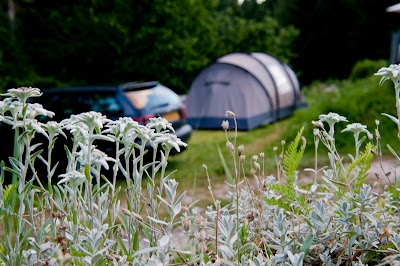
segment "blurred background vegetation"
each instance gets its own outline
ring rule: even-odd
[[[298,73],[301,83],[306,86],[316,80],[340,79],[349,77],[352,67],[357,61],[365,59],[385,59],[389,57],[391,32],[400,26],[397,14],[386,13],[385,8],[398,2],[386,0],[306,0],[268,0],[259,5],[253,0],[246,1],[240,6],[236,0],[70,0],[2,0],[0,16],[0,90],[18,86],[35,86],[42,89],[59,86],[116,84],[136,80],[158,80],[179,93],[186,93],[194,78],[202,68],[223,54],[238,51],[247,52],[258,51],[272,54],[288,63]]]
[[[302,126],[308,143],[302,166],[308,167],[314,163],[313,150],[312,120],[318,120],[318,114],[336,112],[347,117],[350,123],[359,122],[367,125],[369,130],[374,133],[376,119],[382,120],[380,127],[384,155],[388,155],[386,143],[399,150],[400,146],[393,133],[396,129],[395,125],[380,113],[395,113],[394,92],[392,85],[388,82],[381,87],[377,84],[380,78],[372,76],[380,67],[388,65],[392,32],[400,29],[399,14],[385,13],[387,7],[396,4],[399,0],[268,0],[259,5],[253,0],[247,0],[240,6],[237,0],[5,0],[1,0],[0,25],[0,91],[19,86],[34,86],[43,89],[51,87],[85,85],[106,85],[138,80],[157,80],[179,93],[187,93],[192,81],[201,69],[222,55],[232,52],[252,52],[257,51],[271,54],[288,63],[298,75],[309,107],[295,112],[293,116],[277,123],[263,126],[249,132],[239,132],[238,144],[244,144],[247,158],[265,151],[267,174],[275,172],[273,146],[279,146],[282,139],[290,142]],[[210,175],[224,181],[224,170],[216,147],[221,147],[223,157],[229,158],[225,145],[225,135],[223,131],[203,131],[195,130],[189,142],[188,150],[171,158],[170,169],[179,169],[176,178],[190,187],[194,180],[204,180],[205,171],[200,165],[207,164]],[[336,142],[343,154],[352,153],[354,148],[351,133],[337,134]],[[344,128],[344,124],[338,125],[337,132]],[[326,151],[322,146],[319,151],[326,155]]]

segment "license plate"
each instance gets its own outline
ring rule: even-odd
[[[174,112],[172,112],[164,114],[163,117],[170,122],[180,119],[180,116],[178,112],[176,111]]]

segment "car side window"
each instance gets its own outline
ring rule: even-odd
[[[93,111],[100,112],[107,116],[123,116],[123,111],[121,106],[116,98],[115,94],[111,92],[60,92],[58,93],[53,93],[44,97],[42,103],[44,107],[56,113],[57,118],[62,119],[67,118],[73,114],[78,114],[84,112]]]
[[[91,98],[91,109],[94,111],[100,112],[105,115],[108,116],[122,116],[123,114],[121,106],[115,96],[115,94],[101,93],[93,93],[90,98]]]

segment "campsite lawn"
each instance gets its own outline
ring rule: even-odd
[[[180,190],[185,190],[190,191],[194,188],[198,190],[206,189],[208,185],[206,172],[202,164],[206,165],[212,184],[217,186],[224,183],[226,177],[220,154],[218,150],[219,149],[231,172],[233,167],[231,158],[226,147],[226,139],[225,132],[221,129],[219,130],[195,130],[188,144],[187,150],[170,158],[169,163],[169,171],[176,170],[174,177],[180,184]],[[250,173],[249,162],[253,155],[258,155],[263,151],[265,155],[265,173],[273,176],[276,172],[275,156],[272,150],[274,146],[280,147],[283,133],[293,118],[290,117],[275,123],[262,126],[251,131],[242,131],[238,132],[237,145],[244,145],[244,153],[246,156],[246,174]],[[312,154],[306,154],[302,161],[302,165],[307,166],[311,165],[312,161]],[[234,131],[229,131],[230,140],[233,142]]]
[[[222,179],[224,175],[224,170],[218,150],[218,147],[221,151],[223,156],[228,164],[231,165],[230,156],[226,147],[226,139],[225,132],[221,129],[219,130],[195,130],[188,144],[187,150],[170,158],[169,165],[169,169],[178,169],[174,176],[180,181],[184,181],[190,177],[198,176],[199,177],[205,176],[205,171],[202,165],[206,165],[210,176],[218,180]],[[272,148],[276,145],[280,145],[280,139],[281,134],[289,120],[287,119],[274,124],[266,125],[250,131],[238,131],[237,145],[244,145],[245,152],[247,160],[263,151],[266,155],[266,161],[270,167],[273,165],[273,155]],[[229,136],[233,142],[234,131],[229,131]]]
[[[380,127],[382,138],[382,149],[383,155],[390,155],[386,145],[389,144],[396,149],[400,148],[398,141],[389,134],[395,129],[395,125],[385,117],[380,114],[381,112],[394,113],[392,98],[392,89],[389,84],[379,87],[376,77],[371,76],[354,82],[348,80],[317,83],[302,89],[308,106],[295,112],[294,115],[274,123],[262,126],[250,131],[238,131],[237,146],[243,144],[246,157],[245,169],[248,176],[250,168],[250,158],[264,151],[265,157],[265,175],[276,175],[275,155],[272,148],[277,145],[279,153],[281,149],[281,141],[285,140],[288,146],[301,127],[305,127],[304,134],[307,140],[307,147],[304,155],[300,163],[300,170],[314,165],[314,150],[311,120],[318,120],[319,114],[326,114],[330,112],[336,112],[347,117],[350,123],[359,122],[365,124],[374,135],[375,119],[381,120]],[[205,169],[201,165],[206,165],[213,186],[224,183],[226,177],[218,148],[219,147],[228,166],[232,170],[232,160],[227,150],[225,133],[222,127],[218,130],[195,130],[188,144],[187,150],[169,158],[169,171],[176,170],[174,177],[180,184],[180,190],[193,191],[193,188],[199,189],[207,189],[208,183]],[[347,141],[353,137],[348,133],[337,134],[337,145],[343,155],[353,152],[353,142]],[[321,146],[318,152],[324,156],[319,156],[318,160],[320,165],[327,165],[328,161],[320,161],[326,157],[326,148]],[[233,142],[234,131],[232,129],[229,133],[230,140]]]

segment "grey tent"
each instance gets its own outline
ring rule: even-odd
[[[227,120],[225,113],[229,110],[235,113],[239,130],[250,130],[262,124],[269,123],[290,115],[296,109],[305,104],[300,89],[299,82],[294,72],[289,66],[272,56],[264,53],[233,53],[223,56],[202,70],[192,83],[187,96],[187,109],[188,123],[197,129],[220,129],[223,120]]]

